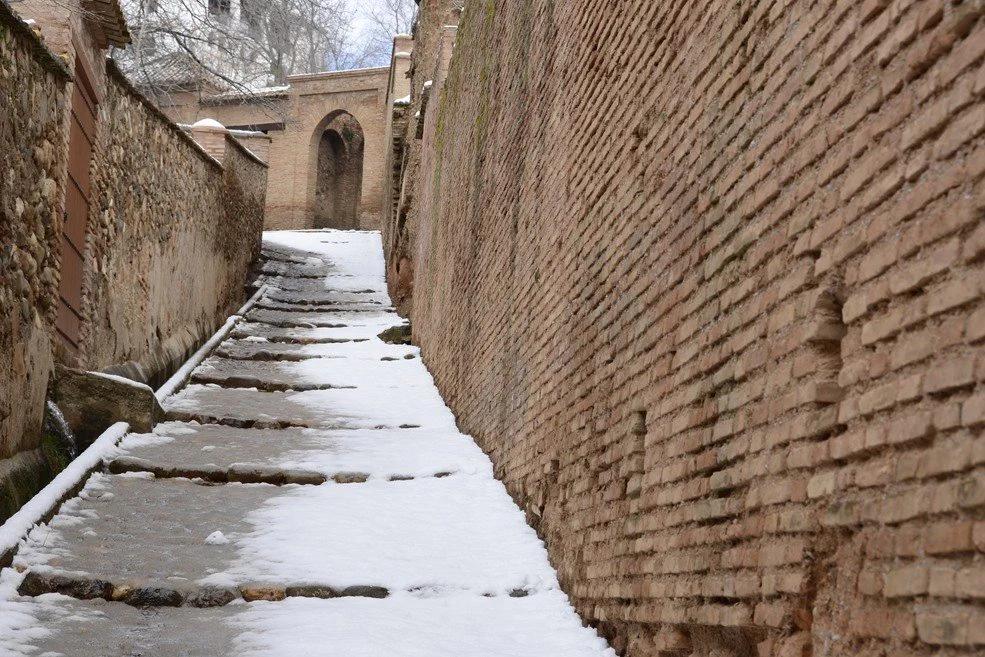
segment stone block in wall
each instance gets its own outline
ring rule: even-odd
[[[104,431],[114,423],[122,421],[129,423],[133,431],[143,433],[151,431],[156,423],[164,419],[164,412],[150,387],[121,377],[99,373],[83,371],[59,366],[56,370],[53,397],[75,434],[80,450],[85,449]]]

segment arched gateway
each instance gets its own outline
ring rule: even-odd
[[[365,141],[361,125],[352,115],[340,109],[326,116],[312,135],[312,150],[316,158],[313,176],[314,209],[313,228],[325,228],[354,229],[360,227],[360,211],[364,162],[364,151]]]
[[[269,165],[265,220],[266,229],[299,229],[319,227],[379,229],[382,210],[389,198],[383,176],[387,153],[386,137],[388,117],[387,96],[400,97],[409,93],[409,82],[402,75],[391,78],[389,67],[289,76],[287,85],[248,95],[231,93],[203,96],[198,92],[175,92],[166,111],[177,122],[191,124],[203,118],[213,118],[228,128],[262,132],[270,139],[267,154],[257,152]],[[251,138],[245,134],[243,142],[252,147]]]

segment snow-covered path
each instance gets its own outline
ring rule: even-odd
[[[21,545],[13,569],[0,570],[0,655],[83,656],[121,655],[198,656],[477,657],[481,656],[612,657],[615,653],[589,628],[583,628],[557,581],[542,544],[492,472],[491,463],[470,438],[460,433],[414,346],[385,344],[377,334],[403,322],[388,306],[379,233],[312,231],[267,233],[265,275],[270,288],[213,354],[195,370],[190,384],[164,403],[170,419],[151,434],[126,436],[118,452],[48,524],[36,527]]]

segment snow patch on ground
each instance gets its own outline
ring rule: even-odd
[[[227,571],[203,579],[204,584],[227,585],[252,579],[337,586],[373,585],[399,591],[432,586],[474,593],[505,595],[513,589],[545,590],[559,587],[542,543],[498,480],[464,475],[406,481],[296,487],[272,498],[246,518],[255,530],[236,539],[239,561]]]
[[[234,653],[245,657],[314,657],[324,655],[344,655],[348,657],[521,657],[615,657],[616,653],[592,630],[583,627],[561,591],[547,591],[523,598],[483,597],[458,594],[432,598],[422,598],[407,593],[391,595],[388,599],[341,598],[323,601],[303,598],[290,598],[282,602],[258,602],[250,604],[228,622],[243,629],[232,645]]]

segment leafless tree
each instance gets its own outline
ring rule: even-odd
[[[365,37],[367,51],[367,60],[374,65],[388,65],[391,54],[393,37],[398,34],[410,34],[416,17],[417,5],[413,0],[377,0],[373,3],[369,3],[363,13],[367,26]]]
[[[316,72],[332,67],[349,42],[353,14],[344,0],[123,0],[134,43],[125,50],[114,53],[123,68],[135,83],[157,96],[191,85],[208,85],[215,88],[249,93],[271,85],[283,85],[289,75]]]

